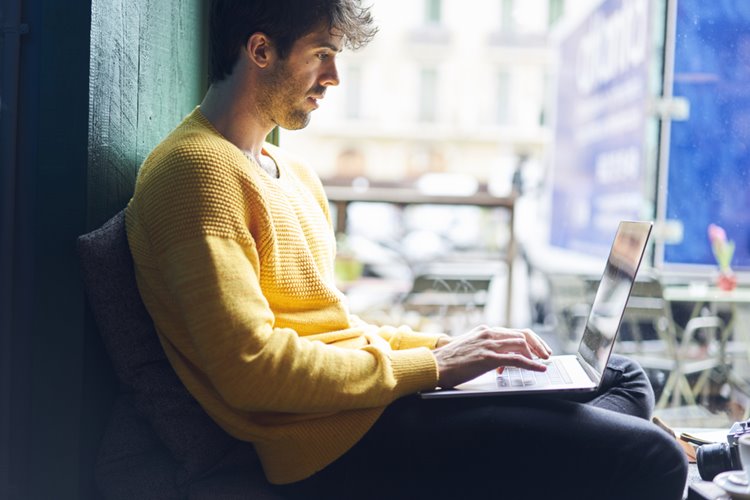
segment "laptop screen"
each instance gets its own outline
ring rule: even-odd
[[[605,367],[624,313],[634,280],[640,264],[652,226],[652,222],[636,222],[622,221],[619,226],[599,285],[592,305],[578,352],[583,361],[601,377]]]

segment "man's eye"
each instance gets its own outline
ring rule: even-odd
[[[331,56],[327,53],[321,53],[317,54],[318,59],[323,60],[325,60],[329,58]]]

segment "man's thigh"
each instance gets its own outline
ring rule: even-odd
[[[646,420],[589,405],[552,398],[528,397],[464,398],[428,401],[408,396],[392,404],[366,436],[346,454],[309,481],[314,491],[326,491],[331,499],[357,493],[356,498],[514,498],[551,498],[563,492],[576,498],[615,498],[606,492],[609,485],[623,483],[627,474],[637,476],[639,468],[651,467],[642,459],[660,438],[666,440],[666,435]]]

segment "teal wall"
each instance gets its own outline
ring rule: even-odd
[[[96,499],[92,468],[115,388],[113,375],[87,308],[74,247],[77,236],[97,226],[126,205],[132,191],[138,166],[150,149],[198,103],[205,87],[205,9],[203,0],[15,0],[30,31],[22,36],[19,75],[18,115],[12,118],[17,152],[12,165],[3,165],[14,185],[2,187],[15,195],[3,236],[3,246],[11,255],[2,277],[10,292],[2,305],[2,347],[7,350],[0,359],[0,373],[11,381],[0,386],[0,499]],[[3,65],[3,76],[12,70]],[[0,113],[6,124],[10,115]],[[2,145],[9,145],[4,131]]]
[[[205,38],[202,23],[203,2],[199,0],[92,0],[91,34],[89,134],[88,205],[89,222],[95,227],[123,207],[132,194],[133,184],[138,167],[148,153],[202,98],[203,89]]]

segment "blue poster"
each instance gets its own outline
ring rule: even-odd
[[[688,120],[672,122],[666,205],[666,218],[682,223],[684,238],[679,244],[665,245],[663,261],[667,264],[715,264],[707,234],[707,227],[713,223],[724,228],[728,239],[734,240],[736,247],[733,264],[734,269],[750,267],[750,2],[730,0],[705,1],[699,0],[679,0],[676,27],[674,83],[673,94],[689,101],[690,112]]]
[[[561,40],[557,107],[553,156],[553,176],[550,243],[554,246],[598,256],[606,256],[619,221],[642,218],[646,193],[645,147],[651,40],[651,0],[606,0]]]

